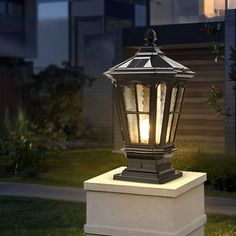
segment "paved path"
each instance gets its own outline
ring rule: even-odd
[[[85,202],[86,200],[86,195],[83,189],[63,187],[48,186],[35,184],[12,183],[4,182],[0,182],[0,195],[15,196],[37,197],[50,199],[70,201]],[[225,198],[221,197],[206,197],[205,200],[206,213],[216,213],[230,215],[236,215],[236,199]]]
[[[228,215],[236,215],[236,199],[232,199],[223,197],[206,197],[205,200],[205,204],[206,212],[209,213],[218,213]]]
[[[19,196],[34,197],[52,199],[59,200],[72,201],[85,202],[86,198],[85,191],[82,189],[77,188],[61,187],[33,184],[16,183],[0,182],[0,183],[0,195],[15,196]]]

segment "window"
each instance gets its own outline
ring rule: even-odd
[[[222,21],[224,18],[224,14],[226,3],[228,3],[228,9],[236,8],[236,0],[178,0],[151,0],[151,24],[154,25],[167,24],[192,23],[212,21]]]

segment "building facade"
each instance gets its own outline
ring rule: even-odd
[[[1,0],[0,3],[0,56],[8,58],[32,58],[36,56],[36,40],[37,36],[36,34],[37,30],[36,26],[37,18],[37,6],[36,1],[16,0]]]
[[[19,98],[17,94],[15,80],[19,78],[20,71],[31,68],[31,66],[24,62],[26,58],[34,58],[37,53],[37,49],[36,45],[37,39],[37,5],[35,0],[27,1],[29,0],[1,0],[0,3],[0,105],[0,123],[2,126],[6,112],[10,115],[14,116],[17,111],[19,103]]]
[[[103,144],[109,146],[114,145],[117,151],[122,145],[115,105],[113,100],[112,87],[109,81],[105,80],[102,74],[113,65],[118,63],[131,56],[143,45],[143,35],[147,28],[148,8],[151,4],[151,20],[152,28],[156,29],[158,36],[157,43],[169,56],[190,68],[197,73],[195,79],[190,82],[184,105],[177,141],[182,146],[201,151],[216,151],[235,150],[235,98],[233,94],[232,83],[228,78],[228,70],[226,64],[230,64],[229,57],[230,46],[235,45],[235,10],[227,10],[225,15],[225,7],[233,6],[232,2],[228,1],[229,5],[225,6],[225,0],[198,0],[184,1],[180,0],[170,1],[162,1],[156,0],[150,1],[95,0],[71,0],[70,5],[70,61],[73,65],[81,67],[85,73],[97,78],[92,88],[84,88],[83,105],[84,116],[88,124],[100,133]],[[215,39],[225,52],[225,60],[215,62],[215,56],[209,49],[209,37],[204,30],[206,23],[211,27],[220,27],[221,29]],[[226,111],[216,117],[216,112],[204,101],[208,92],[213,85],[224,92],[224,98],[219,101]],[[162,18],[163,13],[166,17]]]
[[[122,60],[123,56],[122,29],[128,27],[141,26],[146,25],[146,0],[71,0],[70,5],[70,61],[73,66],[79,66],[87,74],[96,79],[92,87],[84,88],[83,105],[83,113],[88,126],[96,130],[99,134],[101,141],[101,145],[112,146],[114,133],[113,128],[115,110],[113,104],[112,87],[109,81],[104,79],[103,72],[108,68]]]
[[[154,25],[178,24],[191,23],[196,23],[214,21],[222,21],[224,20],[225,0],[190,0],[186,1],[180,0],[151,0],[151,24]],[[229,8],[234,8],[235,1],[228,1]]]
[[[34,66],[34,72],[37,73],[45,68],[49,65],[54,64],[52,65],[62,66],[63,61],[69,61],[69,7],[69,0],[37,0],[38,10],[38,23],[37,21],[38,29],[38,39],[37,44],[38,52],[37,57],[33,60]]]

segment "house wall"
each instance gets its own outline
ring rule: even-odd
[[[38,24],[38,53],[37,58],[33,59],[34,65],[34,70],[36,73],[42,70],[46,67],[51,64],[61,66],[63,61],[68,61],[68,19],[50,19],[40,20]]]
[[[0,56],[9,57],[28,58],[32,58],[36,56],[37,52],[36,44],[37,38],[37,7],[36,0],[24,0],[24,15],[22,16],[0,15]]]
[[[16,83],[20,82],[20,79],[23,73],[30,70],[31,73],[32,64],[23,62],[25,58],[32,58],[36,56],[37,52],[36,41],[37,43],[37,5],[36,0],[25,0],[21,6],[17,10],[11,12],[6,8],[0,13],[0,130],[3,127],[6,114],[7,112],[10,118],[15,118],[18,108],[21,104],[19,92]]]
[[[86,35],[91,35],[102,34],[104,31],[104,0],[72,0],[69,7],[70,9],[70,49],[69,55],[70,59],[70,63],[74,66],[84,67],[85,62],[85,39]]]
[[[191,48],[186,48],[175,50],[167,50],[166,54],[173,59],[190,68],[196,73],[195,77],[191,80],[189,82],[184,101],[181,118],[179,125],[179,129],[177,133],[177,139],[176,146],[182,149],[193,149],[206,152],[222,152],[225,148],[225,115],[217,115],[217,113],[205,100],[208,93],[213,85],[218,89],[224,92],[224,63],[222,60],[215,64],[215,55],[211,54],[207,45],[205,47]],[[224,99],[220,99],[220,105],[224,108]]]
[[[118,33],[112,33],[112,34],[92,36],[87,36],[85,42],[85,58],[86,64],[84,68],[84,72],[92,77],[96,79],[92,86],[84,88],[83,105],[83,112],[87,125],[96,130],[100,138],[101,145],[109,146],[113,146],[113,119],[114,109],[113,104],[114,104],[112,92],[112,85],[111,81],[106,78],[103,74],[108,68],[112,67],[113,64],[117,64],[121,59],[121,54],[122,50],[121,45],[121,35]]]
[[[142,1],[131,0],[130,2],[124,1],[102,0],[72,0],[70,4],[70,61],[72,65],[81,67],[84,73],[96,79],[91,87],[85,87],[83,93],[83,110],[84,118],[88,126],[95,130],[100,135],[100,145],[113,146],[113,119],[114,109],[112,91],[112,83],[104,77],[103,73],[114,65],[119,63],[122,59],[123,50],[122,45],[123,41],[121,35],[121,28],[135,25],[144,25],[145,17],[145,7]],[[136,14],[141,14],[141,19],[135,18]]]
[[[52,64],[59,66],[62,66],[62,61],[69,61],[69,29],[68,8],[68,4],[67,0],[58,1],[46,0],[45,1],[39,0],[38,5],[38,39],[37,43],[38,53],[37,57],[33,60],[34,64],[34,72],[38,72],[44,69],[49,65]]]

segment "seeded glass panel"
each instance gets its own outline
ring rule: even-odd
[[[178,113],[174,114],[174,115],[172,127],[170,139],[170,142],[174,142],[174,138],[176,129],[179,116],[179,114]]]
[[[149,108],[150,94],[150,89],[147,87],[143,85],[139,84],[137,84],[137,90],[138,106],[139,112],[149,112]]]
[[[135,89],[135,85],[127,85],[129,86],[124,86],[123,91],[124,100],[125,104],[125,110],[128,111],[135,112],[136,110]]]
[[[149,142],[149,132],[150,128],[149,121],[149,115],[147,114],[140,114],[139,117],[139,123],[140,127],[139,125],[140,131],[140,142],[143,144],[148,144]]]
[[[178,98],[176,104],[175,112],[179,112],[180,110],[181,105],[183,97],[184,92],[184,88],[182,87],[179,88],[179,93]]]
[[[171,98],[170,111],[168,123],[166,137],[166,142],[167,144],[170,140],[170,135],[172,123],[173,117],[174,114],[173,114],[175,107],[176,101],[177,89],[175,86],[172,90]]]
[[[138,128],[137,115],[135,114],[127,114],[128,127],[130,139],[131,143],[137,143],[139,142],[138,133]]]
[[[170,142],[174,142],[174,139],[176,130],[179,117],[180,108],[181,106],[184,92],[184,88],[182,87],[180,87],[179,90],[178,98],[176,102],[175,111],[176,113],[174,115],[172,127],[171,133]]]
[[[160,144],[163,119],[165,103],[166,95],[166,84],[162,83],[158,85],[157,90],[157,99],[156,116],[156,143],[159,144]]]

